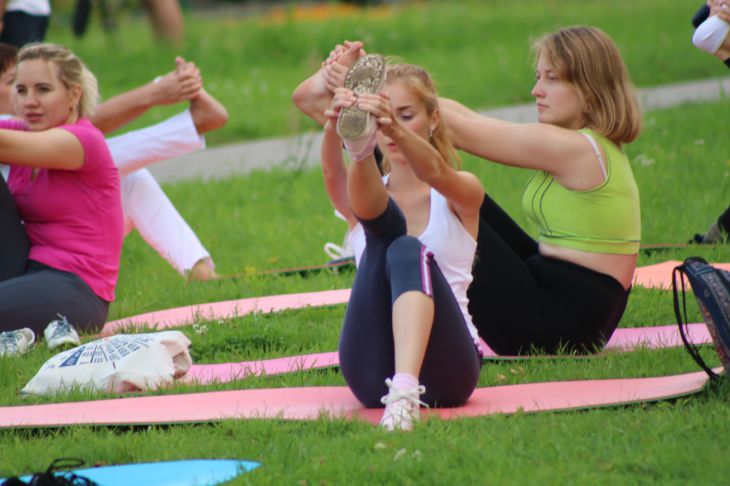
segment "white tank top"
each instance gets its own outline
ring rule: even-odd
[[[448,202],[439,192],[432,188],[431,193],[429,221],[427,227],[418,238],[433,254],[459,305],[470,333],[477,347],[481,350],[479,337],[468,310],[467,290],[472,280],[472,269],[477,243],[449,207]],[[358,266],[366,245],[364,230],[359,222],[350,233],[349,238],[355,254],[356,264]]]

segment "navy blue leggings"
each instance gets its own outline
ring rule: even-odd
[[[383,407],[379,399],[388,392],[384,380],[394,375],[394,357],[392,303],[406,291],[419,291],[431,296],[435,307],[434,321],[419,380],[427,389],[421,400],[430,405],[448,407],[462,405],[472,393],[477,383],[481,366],[481,359],[451,289],[432,256],[416,238],[407,236],[405,218],[391,198],[384,213],[373,220],[360,220],[365,230],[366,247],[359,264],[347,309],[339,345],[340,366],[345,379],[355,396],[367,407]]]
[[[30,245],[12,197],[2,176],[0,176],[0,332],[28,327],[40,334],[49,322],[55,319],[59,313],[68,318],[69,322],[81,330],[95,331],[100,329],[105,322],[108,312],[109,303],[99,298],[80,277],[73,273],[57,270],[41,263],[28,259]]]
[[[468,291],[470,313],[480,335],[495,352],[505,355],[528,354],[534,351],[553,353],[563,348],[580,352],[590,352],[602,347],[615,330],[624,312],[629,294],[618,281],[612,277],[566,261],[542,256],[539,252],[538,243],[523,231],[492,199],[485,195],[482,207],[476,261],[472,272],[474,279]]]

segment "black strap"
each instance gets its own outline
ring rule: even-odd
[[[708,367],[700,355],[697,347],[690,343],[686,335],[686,327],[688,323],[686,308],[686,295],[684,277],[684,265],[680,265],[673,270],[672,277],[673,300],[675,316],[677,320],[679,329],[680,335],[685,347],[694,360],[709,376],[713,380],[719,379],[719,375],[715,373],[712,369]],[[682,300],[682,308],[680,312],[677,280],[678,276],[681,284]]]

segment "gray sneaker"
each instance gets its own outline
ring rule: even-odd
[[[29,328],[24,328],[14,331],[8,331],[0,333],[0,356],[6,356],[23,354],[27,352],[35,340],[35,333]]]
[[[70,344],[76,346],[80,344],[80,338],[75,328],[68,321],[65,316],[59,315],[59,319],[54,320],[49,323],[44,331],[44,336],[48,348],[53,349],[63,345]]]

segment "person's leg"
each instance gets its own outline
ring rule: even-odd
[[[691,20],[692,24],[695,28],[699,27],[710,15],[710,7],[704,2],[701,7],[696,11]]]
[[[41,335],[46,326],[60,314],[66,317],[71,324],[81,331],[96,331],[102,327],[108,314],[108,303],[98,298],[82,280],[74,274],[56,270],[36,262],[30,261],[27,270],[23,275],[0,282],[0,331],[10,331],[26,327],[32,329],[37,335]]]
[[[107,144],[121,177],[157,162],[174,158],[205,148],[204,138],[197,132],[194,120],[189,110],[185,111],[157,124],[107,139]]]
[[[387,250],[387,274],[389,279],[393,304],[393,333],[396,352],[395,359],[395,373],[406,373],[416,377],[425,388],[423,401],[429,405],[444,406],[457,406],[463,404],[472,393],[477,383],[481,366],[480,357],[457,300],[432,255],[416,237],[402,236],[393,241]]]
[[[145,168],[121,178],[122,207],[125,215],[125,232],[129,231],[131,226],[137,229],[143,239],[175,268],[181,274],[188,272],[201,260],[210,259],[210,255],[190,227],[178,212],[157,182]]]
[[[381,407],[380,398],[388,392],[384,380],[393,375],[395,368],[391,298],[390,284],[386,272],[386,255],[388,247],[392,241],[406,233],[405,220],[400,210],[393,201],[389,200],[386,210],[379,216],[371,220],[362,220],[365,231],[366,247],[356,273],[350,298],[348,303],[339,343],[340,368],[347,383],[355,396],[367,407]]]
[[[608,276],[563,261],[541,257],[537,243],[528,236],[488,197],[482,207],[478,241],[477,259],[473,272],[474,280],[468,291],[470,313],[481,337],[497,353],[507,355],[528,353],[537,348],[553,353],[563,345],[573,349],[590,350],[610,336],[619,321],[626,303],[627,294],[617,281]]]
[[[3,27],[0,33],[0,41],[20,48],[27,44],[35,42],[41,42],[44,40],[48,27],[49,20],[48,16],[40,15],[32,15],[19,11],[5,12],[3,19]]]
[[[365,230],[367,245],[358,269],[347,309],[339,346],[340,366],[346,381],[356,397],[367,407],[381,407],[381,398],[389,392],[384,380],[399,372],[421,376],[426,387],[426,399],[431,403],[453,406],[464,402],[472,392],[479,375],[479,357],[458,305],[445,279],[431,258],[424,260],[423,246],[414,238],[405,236],[406,228],[402,213],[390,199],[384,214],[374,219],[362,221]],[[423,323],[419,321],[410,329],[404,329],[410,322],[406,319],[396,325],[399,304],[409,304],[408,300],[399,300],[416,293],[430,301],[432,321],[428,323],[429,332],[423,341]],[[402,353],[396,353],[393,340],[409,341],[399,349]],[[423,272],[425,263],[429,271],[427,277]],[[399,310],[407,312],[413,308]]]
[[[718,219],[718,224],[723,231],[726,235],[730,234],[730,207],[728,207]]]
[[[22,275],[26,268],[29,249],[29,241],[16,207],[14,200],[3,177],[0,178],[0,282]]]
[[[716,221],[711,224],[705,234],[695,234],[694,238],[689,243],[701,243],[708,244],[723,243],[727,242],[730,237],[730,206],[720,216]]]
[[[724,62],[730,58],[730,41],[729,37],[730,29],[730,24],[716,15],[713,15],[706,20],[696,29],[692,39],[693,44],[697,47],[719,58]]]
[[[528,259],[527,264],[536,280],[543,283],[545,327],[551,331],[542,337],[542,341],[533,342],[534,346],[550,353],[562,350],[581,353],[592,352],[601,349],[614,332],[626,308],[629,292],[616,280],[612,277],[572,263],[539,255]]]
[[[172,43],[177,46],[181,46],[184,38],[184,22],[180,5],[178,0],[144,0],[142,2],[148,13],[153,26],[154,33],[158,40],[164,40]]]
[[[538,243],[523,230],[490,196],[486,193],[483,202],[480,208],[480,228],[486,225],[516,253],[519,257],[526,258],[539,252]],[[478,243],[481,238],[477,237]]]
[[[480,212],[480,222],[477,240],[477,251],[475,264],[472,270],[473,280],[468,290],[469,310],[480,335],[499,354],[514,354],[533,339],[539,339],[545,329],[541,313],[543,305],[539,287],[526,264],[526,259],[539,253],[537,242],[528,235],[486,194]]]

